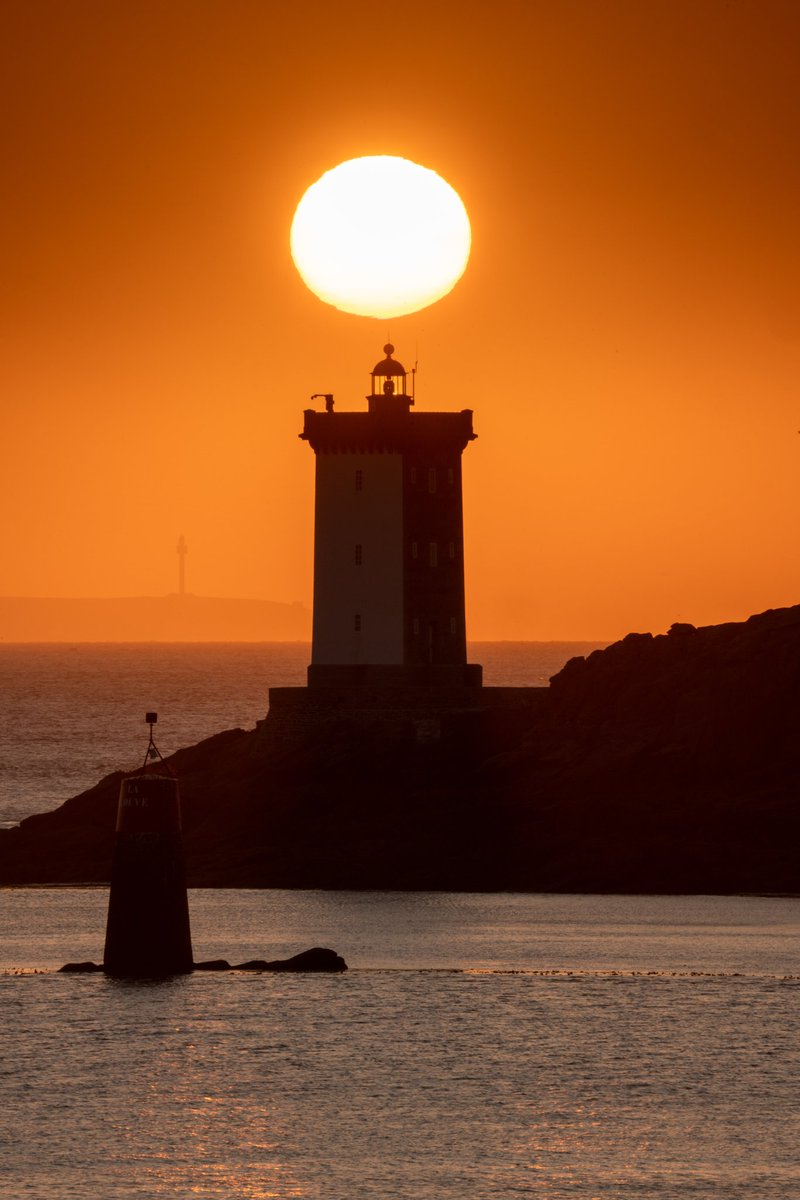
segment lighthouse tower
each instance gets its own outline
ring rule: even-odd
[[[467,664],[466,648],[461,461],[463,450],[474,437],[471,411],[413,413],[405,368],[393,358],[394,346],[384,346],[385,357],[372,369],[367,411],[334,411],[333,395],[324,395],[325,411],[305,410],[302,438],[308,442],[316,455],[314,580],[312,661],[308,673],[309,687],[364,685],[481,687],[481,666]]]

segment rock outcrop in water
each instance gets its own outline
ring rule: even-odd
[[[443,724],[439,740],[419,740],[412,724],[354,721],[345,714],[316,732],[282,745],[269,737],[269,719],[253,731],[229,730],[171,757],[181,781],[187,868],[190,886],[216,886],[650,892],[799,892],[800,808],[800,606],[761,614],[741,623],[699,628],[677,624],[665,635],[634,634],[561,670],[540,702],[508,723],[491,712],[457,715]],[[0,884],[107,882],[120,775],[112,775],[54,812],[29,818],[17,829],[0,833]]]
[[[223,971],[228,970],[279,973],[342,973],[348,969],[345,960],[333,950],[320,947],[314,947],[283,960],[252,960],[231,966],[226,960],[212,960],[194,964],[194,970]]]
[[[197,971],[260,971],[276,973],[342,973],[348,969],[345,960],[332,949],[315,947],[282,960],[252,960],[233,966],[226,960],[219,959],[195,962],[190,969]],[[66,963],[58,970],[62,973],[82,974],[106,971],[105,965],[87,961]]]

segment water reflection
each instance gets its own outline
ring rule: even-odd
[[[621,903],[598,898],[437,897],[367,897],[236,893],[207,899],[225,950],[250,941],[263,955],[285,913],[294,933],[331,932],[335,912],[339,936],[329,938],[355,965],[344,977],[193,974],[155,983],[47,973],[0,976],[6,1032],[0,1087],[8,1152],[0,1165],[6,1195],[85,1200],[87,1193],[143,1200],[167,1196],[373,1200],[394,1197],[435,1200],[532,1195],[552,1200],[619,1197],[785,1200],[792,1193],[799,1138],[795,1084],[800,1070],[800,1008],[797,1003],[798,954],[794,904],[763,940],[764,906],[731,901],[716,940],[705,900],[649,908],[658,937],[649,941],[640,904],[626,942]],[[29,894],[17,912],[43,904],[27,942],[8,905],[5,932],[25,965],[52,945],[38,938],[58,908]],[[599,962],[598,928],[614,928],[609,962]],[[437,906],[431,944],[424,937],[426,908]],[[682,929],[676,914],[690,914],[703,939]],[[57,962],[70,957],[49,925]],[[401,969],[415,948],[415,969]],[[79,928],[68,911],[64,929]]]

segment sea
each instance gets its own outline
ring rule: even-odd
[[[344,974],[200,973],[159,981],[126,981],[57,972],[62,962],[102,959],[106,888],[0,889],[0,1140],[0,1197],[12,1200],[309,1198],[313,1200],[485,1200],[529,1196],[552,1200],[795,1200],[800,1194],[800,898],[785,896],[604,896],[192,889],[189,899],[195,960],[277,958],[317,945],[333,947],[349,964]],[[234,724],[248,727],[265,713],[267,687],[303,682],[306,646],[1,646],[5,739],[0,756],[6,822],[52,807],[112,769],[138,764],[147,735],[143,711],[156,708],[162,753]],[[488,683],[540,684],[579,648],[508,644],[482,652]]]

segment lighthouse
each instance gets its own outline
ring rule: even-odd
[[[309,687],[348,687],[352,685],[481,688],[481,666],[467,663],[461,461],[464,450],[474,438],[471,410],[448,412],[415,412],[406,369],[394,357],[394,345],[386,344],[383,358],[373,367],[366,411],[338,411],[331,394],[311,397],[324,400],[324,410],[306,409],[301,437],[309,443],[316,457],[312,661],[307,674]]]

